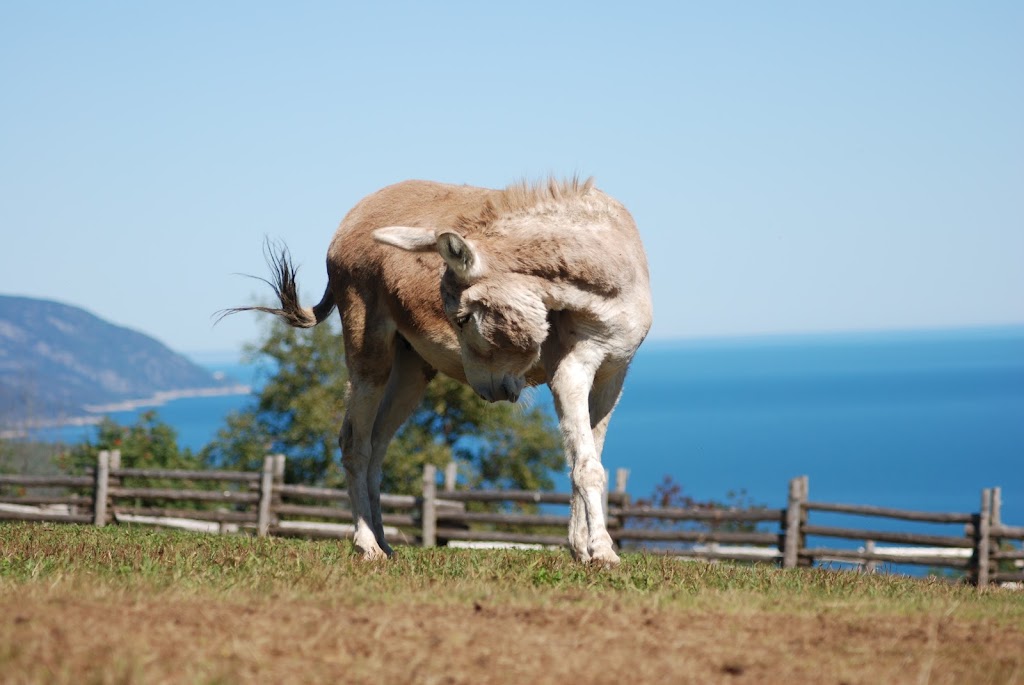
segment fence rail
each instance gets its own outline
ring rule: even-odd
[[[619,546],[694,559],[777,563],[786,568],[826,563],[851,564],[871,572],[878,564],[921,565],[961,572],[980,587],[996,583],[1024,583],[1024,527],[1001,522],[1001,488],[983,489],[978,513],[934,512],[808,500],[808,477],[791,479],[785,508],[720,509],[635,506],[626,490],[627,470],[617,471],[614,491],[606,493],[605,506],[610,535]],[[30,476],[0,474],[0,519],[104,525],[115,523],[147,524],[213,532],[336,537],[351,535],[354,524],[347,490],[284,483],[285,457],[268,455],[260,472],[121,468],[119,451],[103,451],[87,475]],[[425,467],[422,492],[419,496],[382,494],[383,522],[389,539],[406,544],[564,546],[569,516],[552,510],[570,505],[571,494],[520,490],[457,490],[454,464],[444,471],[442,484],[436,467]],[[811,523],[811,515],[853,516],[946,527],[944,534],[869,529]],[[848,547],[822,547],[821,539],[847,541]]]

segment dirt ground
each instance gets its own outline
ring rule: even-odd
[[[319,682],[440,683],[877,683],[1024,683],[1024,627],[932,614],[846,616],[826,611],[813,615],[763,611],[719,613],[642,605],[600,606],[588,598],[568,597],[545,606],[489,605],[478,600],[461,606],[344,604],[288,600],[241,604],[223,600],[157,596],[83,600],[74,596],[0,597],[0,681],[7,683],[315,683]]]

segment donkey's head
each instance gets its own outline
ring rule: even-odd
[[[376,230],[373,236],[377,241],[411,251],[431,251],[439,253],[446,265],[440,288],[444,311],[460,342],[463,365],[469,383],[480,396],[489,401],[516,401],[526,383],[526,374],[539,359],[541,346],[548,333],[547,309],[533,277],[494,268],[484,247],[454,231],[407,227],[389,227]]]

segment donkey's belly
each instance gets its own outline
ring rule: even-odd
[[[420,336],[410,335],[403,331],[403,335],[416,352],[425,362],[438,371],[465,384],[467,381],[459,349],[440,344]]]

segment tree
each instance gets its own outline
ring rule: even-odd
[[[195,469],[201,466],[199,458],[188,449],[181,450],[177,443],[177,433],[172,427],[161,421],[155,411],[148,411],[141,414],[133,425],[125,427],[107,416],[99,423],[96,438],[73,446],[58,458],[58,462],[64,471],[80,472],[86,468],[95,466],[98,452],[102,450],[119,450],[121,454],[121,467],[129,468]]]
[[[108,417],[99,422],[96,439],[76,444],[57,458],[57,462],[64,471],[81,473],[87,468],[96,466],[98,453],[102,450],[119,450],[121,457],[120,468],[169,469],[198,470],[203,466],[201,460],[188,449],[179,448],[175,429],[160,420],[156,411],[143,412],[131,426],[125,426]],[[177,488],[184,486],[188,489],[214,490],[224,486],[212,481],[187,481],[134,477],[121,479],[122,487]],[[212,508],[214,503],[195,502],[183,503],[176,505],[187,509],[199,509]]]
[[[249,362],[261,362],[266,370],[266,381],[252,406],[229,417],[227,425],[201,454],[207,465],[257,470],[268,452],[287,454],[287,478],[292,481],[340,486],[345,478],[338,457],[337,437],[344,415],[347,380],[342,339],[336,328],[326,322],[312,329],[294,329],[275,319],[263,341],[247,351]],[[424,400],[395,437],[384,464],[382,491],[413,494],[420,489],[423,466],[427,463],[442,467],[454,459],[460,464],[461,479],[470,487],[552,488],[551,471],[563,465],[558,431],[551,416],[538,406],[525,410],[519,405],[489,404],[457,381],[439,375],[428,387]]]
[[[670,475],[666,474],[660,483],[655,486],[650,497],[637,499],[633,506],[667,509],[695,509],[711,511],[762,510],[768,509],[766,505],[755,502],[744,489],[727,491],[724,501],[712,499],[701,501],[686,493],[683,487]],[[628,519],[626,524],[632,527],[669,531],[678,530],[716,532],[758,532],[758,522],[750,521],[697,521],[677,520],[668,518],[638,517]]]
[[[254,403],[245,410],[229,415],[226,426],[200,455],[210,466],[257,470],[261,468],[264,456],[270,453],[287,454],[287,478],[296,482],[337,484],[344,475],[336,457],[338,431],[343,420],[347,378],[343,351],[338,334],[326,322],[316,328],[305,330],[291,328],[282,322],[274,321],[263,341],[246,349],[247,362],[260,364],[265,375],[265,382]]]
[[[56,444],[31,441],[31,440],[0,436],[0,474],[46,475],[59,473],[60,469],[55,461],[61,450],[61,446]]]

